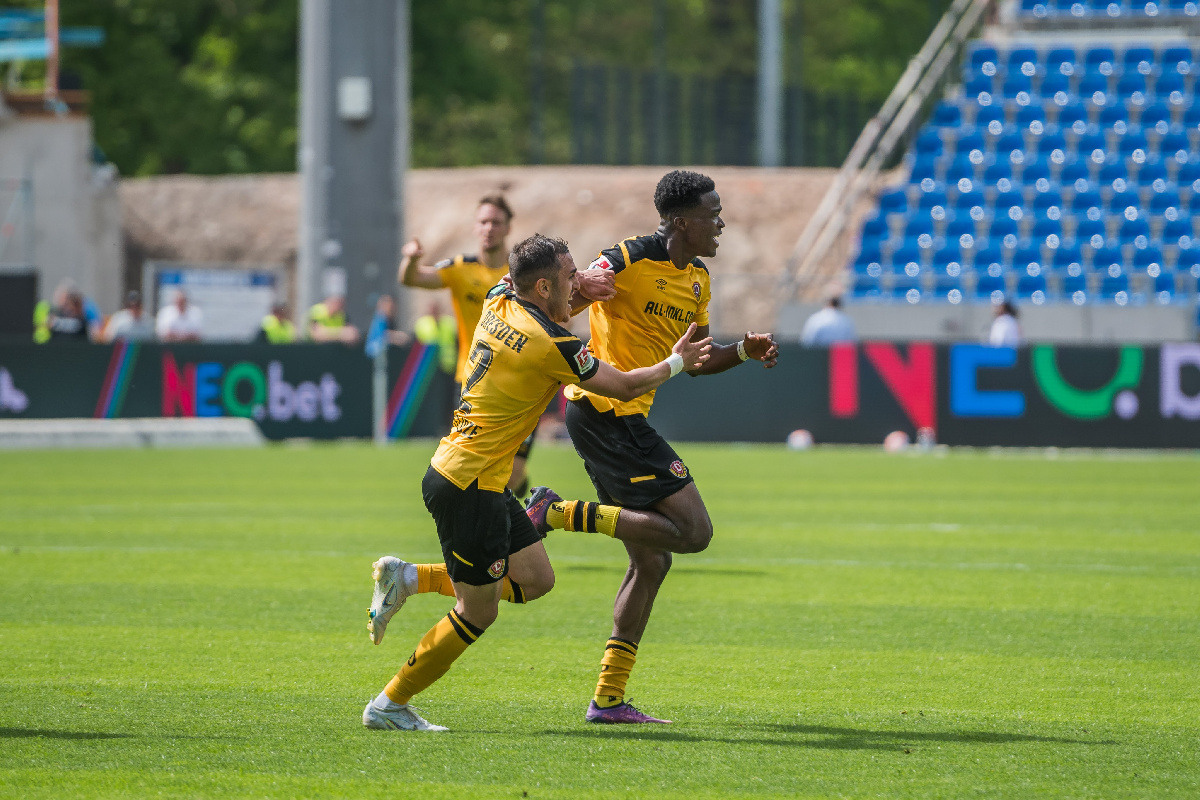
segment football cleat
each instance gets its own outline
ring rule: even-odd
[[[403,575],[408,563],[394,556],[384,556],[373,564],[373,577],[375,584],[371,606],[368,610],[368,619],[367,628],[374,645],[380,644],[390,619],[403,605],[406,599],[414,593],[415,587],[406,586]]]
[[[644,724],[648,723],[671,724],[671,720],[658,719],[645,714],[629,703],[623,702],[615,706],[605,708],[601,708],[592,700],[588,708],[585,719],[588,722],[604,724]]]
[[[384,730],[409,730],[439,732],[448,731],[446,727],[433,724],[422,718],[410,704],[401,705],[389,702],[386,708],[380,709],[373,701],[368,703],[363,713],[363,724],[367,729]]]
[[[547,514],[552,503],[559,502],[563,499],[550,488],[544,486],[534,487],[526,504],[526,513],[538,533],[545,537],[553,528],[546,522]]]

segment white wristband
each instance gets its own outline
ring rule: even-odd
[[[745,347],[744,340],[737,342],[737,353],[741,361],[745,361],[750,358],[746,352]]]
[[[682,371],[684,366],[684,360],[682,356],[676,353],[673,353],[664,360],[669,365],[671,372],[669,377],[674,377]]]

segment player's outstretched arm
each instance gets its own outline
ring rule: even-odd
[[[414,238],[403,246],[401,259],[397,277],[398,282],[406,286],[427,289],[439,289],[445,286],[438,268],[433,266],[421,265],[420,260],[425,253],[418,240]]]
[[[577,286],[570,299],[572,317],[586,308],[593,302],[600,302],[610,300],[617,295],[615,284],[615,276],[610,270],[593,267],[577,273]]]
[[[593,393],[623,401],[632,400],[657,388],[684,369],[692,370],[702,367],[710,357],[711,337],[693,339],[697,326],[693,323],[685,334],[672,349],[672,355],[655,365],[623,372],[604,362],[599,362],[599,369],[594,377],[580,384],[581,388]]]
[[[764,367],[769,369],[776,365],[778,357],[778,346],[771,333],[761,333],[748,332],[741,342],[728,345],[713,344],[710,358],[703,366],[687,372],[693,376],[717,374],[732,368],[747,360],[753,359],[762,362]],[[706,325],[699,328],[694,335],[698,338],[709,336],[709,329]]]

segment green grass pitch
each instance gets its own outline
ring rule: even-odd
[[[629,689],[632,701],[677,723],[668,727],[608,728],[583,723],[625,561],[620,544],[596,535],[554,533],[547,544],[559,578],[552,594],[525,607],[502,604],[499,622],[416,704],[449,735],[364,731],[360,712],[451,602],[435,595],[412,598],[375,648],[365,632],[372,559],[389,552],[417,561],[441,558],[418,488],[433,443],[417,442],[381,450],[365,445],[275,446],[260,450],[6,453],[0,465],[0,796],[511,797],[1200,797],[1200,458],[1189,456],[957,452],[893,457],[873,449],[789,452],[780,447],[681,446],[715,520],[716,538],[704,554],[680,556],[660,595]],[[581,466],[570,448],[542,446],[535,450],[531,474],[567,495],[592,495]]]

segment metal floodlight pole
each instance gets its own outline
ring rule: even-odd
[[[783,20],[780,0],[758,0],[759,73],[758,78],[759,116],[759,164],[764,167],[776,167],[781,166],[783,108]]]
[[[44,21],[45,35],[48,45],[48,51],[46,64],[45,97],[48,102],[52,102],[58,99],[59,71],[60,56],[59,52],[60,42],[59,29],[59,0],[46,0]]]
[[[301,185],[300,222],[296,278],[293,290],[295,301],[293,317],[297,325],[302,325],[308,309],[320,294],[321,243],[325,240],[326,195],[325,190],[329,173],[329,138],[327,114],[331,106],[330,89],[330,48],[331,0],[302,0],[300,43],[300,133],[297,153]]]

